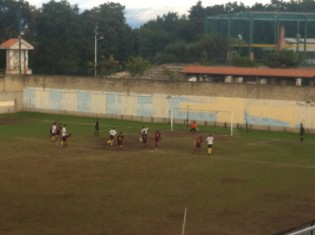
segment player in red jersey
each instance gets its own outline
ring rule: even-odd
[[[147,146],[147,135],[144,130],[142,133],[141,139],[142,137],[142,147],[145,149]]]
[[[122,146],[124,137],[122,134],[122,132],[118,132],[120,133],[117,135],[117,151],[121,151],[122,150]]]
[[[193,155],[196,151],[198,153],[196,154],[200,154],[201,146],[203,141],[201,136],[199,136],[195,141],[194,143],[195,147],[194,152],[193,150]]]
[[[161,137],[161,133],[157,130],[154,135],[155,143],[155,149],[156,151],[159,147]]]

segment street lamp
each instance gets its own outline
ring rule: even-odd
[[[94,75],[96,78],[97,74],[97,41],[103,39],[103,37],[98,37],[98,28],[96,25],[95,30],[95,39],[94,37],[95,41],[95,48],[94,48],[95,50],[94,55],[95,53],[94,64]]]
[[[243,39],[241,34],[238,34],[239,43],[238,48],[239,52],[238,53],[240,58],[241,51],[241,49],[240,45],[242,41],[242,39]]]
[[[299,46],[300,38],[300,34],[298,33],[296,37],[296,50],[297,54],[299,51]]]

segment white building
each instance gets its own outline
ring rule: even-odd
[[[6,68],[5,73],[8,74],[32,74],[32,70],[28,67],[28,51],[34,49],[33,46],[24,40],[20,38],[12,38],[0,44],[0,49],[2,49],[6,50]]]

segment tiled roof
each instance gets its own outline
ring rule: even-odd
[[[6,41],[1,44],[0,45],[0,49],[7,49],[5,50],[12,49],[19,49],[19,47],[20,45],[22,50],[32,50],[35,48],[32,45],[27,42],[22,38],[21,41],[21,45],[19,43],[19,39],[17,38],[12,38]]]
[[[217,75],[221,75],[244,76],[268,77],[282,77],[303,78],[315,78],[315,69],[307,68],[288,68],[284,69],[278,68],[245,68],[241,67],[223,66],[197,66],[191,65],[193,66],[188,66],[184,68],[180,71],[185,74],[198,74]]]
[[[6,41],[1,44],[0,45],[0,49],[7,49],[14,45],[14,44],[18,43],[19,39],[17,38],[14,38],[10,39]]]

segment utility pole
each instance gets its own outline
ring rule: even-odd
[[[98,76],[97,75],[97,41],[103,39],[103,37],[98,37],[98,26],[96,26],[94,32],[94,47],[95,45],[94,52],[94,77]]]

